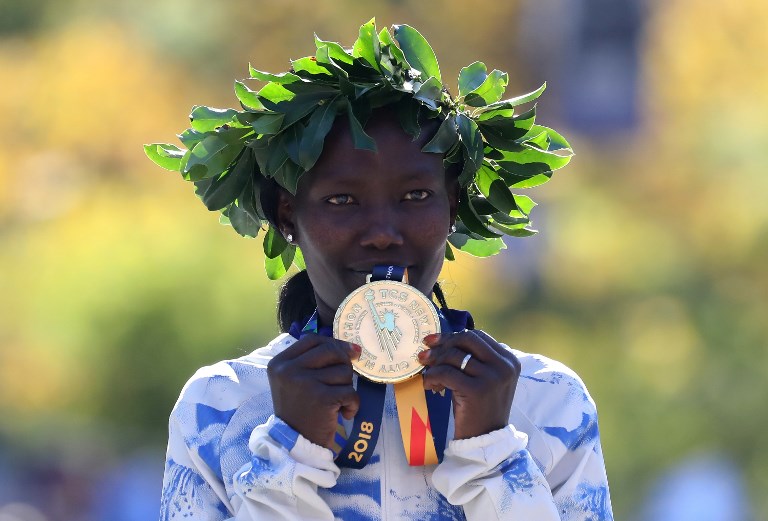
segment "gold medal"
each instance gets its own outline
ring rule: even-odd
[[[426,335],[440,332],[440,322],[435,308],[426,296],[408,284],[389,280],[368,282],[348,295],[337,310],[333,325],[333,334],[335,338],[358,344],[363,348],[359,360],[353,361],[353,369],[359,374],[372,381],[382,383],[396,383],[409,379],[424,370],[416,355],[426,347],[421,342]]]

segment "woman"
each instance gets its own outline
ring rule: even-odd
[[[201,174],[200,166],[216,171],[210,144],[195,153],[153,145],[157,163],[178,158],[177,169],[198,183],[198,192],[209,207],[218,206],[241,233],[249,231],[238,212],[271,226],[264,242],[273,270],[298,258],[302,270],[284,285],[278,311],[283,333],[268,345],[246,356],[199,370],[186,385],[172,413],[161,519],[465,519],[577,520],[612,519],[594,404],[576,374],[557,362],[510,349],[473,326],[469,315],[448,309],[437,284],[448,241],[459,248],[497,240],[467,220],[476,218],[488,229],[525,230],[502,216],[528,219],[504,208],[504,199],[478,175],[515,174],[499,165],[541,150],[546,152],[565,140],[553,131],[542,139],[525,119],[514,115],[489,89],[507,81],[505,75],[462,72],[459,103],[442,90],[424,87],[439,77],[422,36],[408,26],[395,27],[395,45],[384,31],[376,36],[369,21],[351,53],[320,40],[314,63],[294,61],[295,79],[251,71],[254,77],[272,81],[253,98],[239,90],[245,112],[220,116],[229,120],[204,136],[239,145],[220,172]],[[407,274],[408,285],[441,301],[442,333],[427,335],[415,359],[427,369],[406,384],[373,384],[360,375],[360,357],[373,348],[331,337],[330,327],[347,297],[383,269]],[[403,385],[424,387],[429,420],[414,413],[411,434],[420,429],[439,462],[436,466],[405,441]],[[231,184],[246,171],[231,200],[209,204],[226,180]],[[297,113],[298,97],[317,94],[311,112]],[[293,94],[290,106],[273,95],[278,86]],[[448,405],[444,426],[434,413],[441,402]],[[405,323],[391,311],[389,333]],[[379,399],[378,420],[360,422],[360,417],[375,411]],[[240,125],[239,142],[225,135]],[[480,140],[480,162],[472,139]],[[466,105],[491,109],[467,112]],[[328,88],[335,71],[337,90]],[[303,134],[286,146],[292,132]],[[543,173],[527,170],[529,180]],[[372,307],[370,317],[384,318]],[[287,158],[275,167],[275,156]],[[329,73],[311,69],[322,65]]]

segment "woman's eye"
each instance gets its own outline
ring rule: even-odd
[[[420,201],[425,199],[430,196],[430,192],[427,190],[414,190],[405,194],[404,199],[407,200]]]
[[[325,200],[329,203],[335,205],[346,205],[351,204],[355,201],[350,195],[344,194],[338,194],[329,197]]]

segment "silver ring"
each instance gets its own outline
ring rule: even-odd
[[[460,370],[463,371],[464,371],[468,363],[472,356],[472,354],[467,354],[463,359],[461,364],[460,366]]]

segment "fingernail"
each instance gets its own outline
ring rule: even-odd
[[[353,343],[350,344],[352,350],[355,354],[359,356],[360,355],[362,351],[362,347],[360,345]]]
[[[431,334],[424,337],[423,342],[426,345],[430,346],[436,344],[439,340],[441,335],[436,333],[435,334]]]
[[[427,361],[430,355],[430,351],[428,350],[423,350],[418,352],[417,356],[420,362],[423,363]]]

